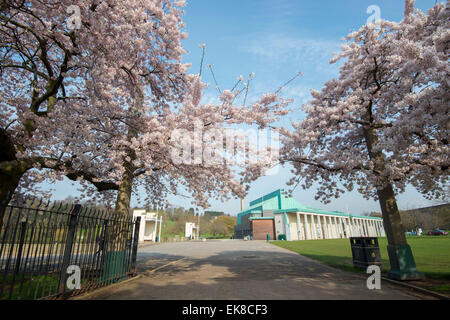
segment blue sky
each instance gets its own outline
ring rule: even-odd
[[[183,61],[193,63],[189,73],[199,73],[201,53],[200,44],[206,44],[206,51],[202,74],[203,81],[211,84],[203,98],[203,102],[214,101],[218,97],[210,71],[206,68],[206,64],[212,64],[214,73],[221,89],[230,89],[241,74],[246,78],[249,73],[255,72],[255,79],[251,82],[249,96],[254,98],[267,91],[274,91],[301,70],[304,76],[296,79],[283,91],[283,96],[295,99],[293,106],[297,111],[292,113],[285,121],[302,119],[303,115],[299,110],[302,104],[309,100],[309,88],[319,90],[324,82],[338,75],[338,66],[328,63],[334,52],[338,52],[342,37],[364,25],[371,14],[365,12],[370,5],[378,5],[382,19],[400,21],[403,15],[404,0],[367,1],[359,0],[325,1],[285,0],[248,0],[242,1],[192,0],[187,2],[184,19],[189,37],[182,43],[188,52]],[[373,211],[380,211],[378,203],[372,200],[366,200],[357,192],[348,193],[326,205],[314,200],[315,189],[303,190],[298,186],[294,193],[296,199],[306,205],[358,214]],[[252,184],[251,189],[245,201],[245,205],[255,198],[280,188],[287,188],[286,184],[290,176],[289,168],[281,168],[278,174],[260,178]],[[407,188],[405,193],[397,197],[399,208],[403,209],[433,205],[412,188]],[[240,209],[240,201],[236,199],[225,203],[218,201],[211,201],[211,209],[236,214]],[[51,187],[56,188],[54,199],[61,199],[77,192],[67,181]],[[169,199],[174,206],[192,207],[188,199],[173,196]],[[426,10],[434,5],[435,0],[416,0],[416,8]]]

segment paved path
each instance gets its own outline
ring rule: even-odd
[[[400,289],[382,281],[382,290],[369,290],[366,286],[366,279],[360,275],[346,272],[333,268],[282,248],[275,246],[263,241],[224,240],[224,241],[190,242],[166,243],[141,247],[138,253],[138,271],[144,277],[102,291],[89,297],[91,299],[175,299],[179,300],[216,299],[246,299],[250,300],[273,299],[415,299],[425,298]]]

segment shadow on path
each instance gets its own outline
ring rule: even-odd
[[[138,264],[138,269],[144,274],[143,278],[131,282],[94,297],[94,299],[169,299],[183,300],[212,299],[245,299],[249,300],[276,299],[409,299],[419,298],[395,289],[386,283],[382,283],[382,290],[371,290],[367,289],[365,277],[339,270],[300,255],[277,248],[273,250],[267,247],[267,250],[227,250],[203,257],[195,258],[191,256],[175,255],[159,253],[143,253],[139,255]],[[160,269],[152,274],[149,269],[153,269],[183,258],[184,259]]]

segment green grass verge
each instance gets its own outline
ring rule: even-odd
[[[8,299],[15,300],[19,299],[26,300],[31,300],[35,298],[37,299],[53,294],[57,291],[58,281],[59,283],[59,277],[54,275],[48,275],[36,276],[32,278],[29,276],[25,276],[22,283],[22,278],[21,274],[16,277],[12,291],[11,297],[9,297],[10,292],[12,283],[12,276],[8,275],[5,280],[4,287],[3,285],[4,291],[0,299]]]
[[[450,294],[450,284],[444,284],[440,285],[434,285],[427,288],[427,289],[441,293],[446,294]]]
[[[48,275],[34,276],[31,279],[30,275],[25,275],[22,281],[22,275],[18,275],[14,280],[14,286],[12,287],[13,281],[12,275],[8,275],[5,280],[6,281],[0,283],[3,287],[3,292],[0,298],[0,300],[30,300],[43,298],[58,295],[59,275],[49,274]],[[101,276],[103,277],[98,277],[82,278],[80,282],[82,289],[90,284],[105,286],[122,281],[130,277],[127,275],[123,275],[109,271],[109,277]],[[12,288],[12,292],[10,298],[11,286]],[[2,276],[0,280],[4,280]],[[71,290],[67,290],[68,293]]]
[[[417,269],[425,274],[427,278],[447,280],[450,280],[450,236],[407,236],[408,243],[411,247],[416,263]],[[324,240],[281,241],[271,241],[270,243],[325,263],[331,266],[354,272],[365,272],[364,270],[358,269],[353,267],[351,248],[349,239],[326,239]],[[379,238],[379,244],[382,261],[382,272],[387,273],[390,269],[389,259],[387,251],[387,238]],[[443,286],[442,290],[446,290]]]

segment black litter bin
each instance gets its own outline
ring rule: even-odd
[[[381,258],[379,249],[378,240],[376,237],[351,237],[350,239],[353,261],[353,266],[366,269],[369,265],[376,265],[382,268]]]

